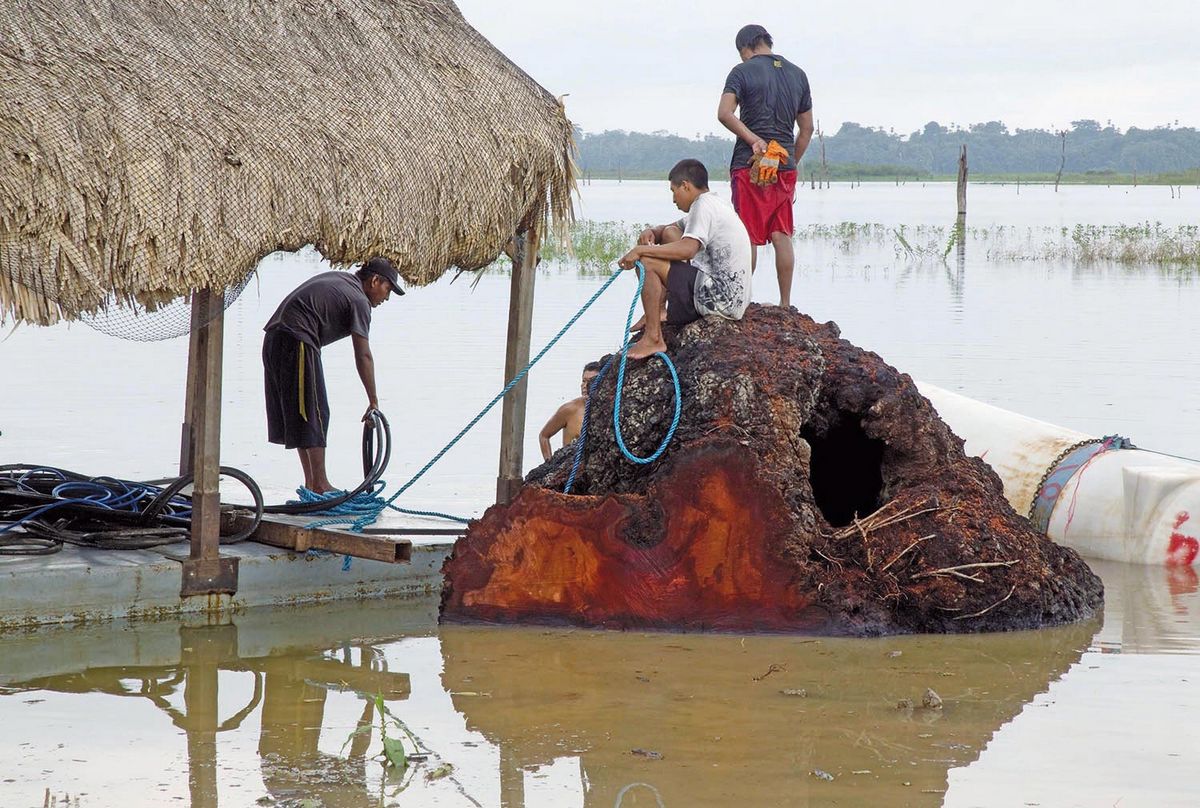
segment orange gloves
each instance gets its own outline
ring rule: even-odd
[[[768,144],[767,148],[762,155],[756,155],[752,160],[750,174],[751,181],[758,185],[767,185],[775,183],[778,179],[778,172],[780,165],[788,163],[788,151],[775,140],[771,140]]]

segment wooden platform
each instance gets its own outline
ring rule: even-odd
[[[441,565],[454,543],[455,535],[423,535],[418,531],[445,530],[424,524],[385,526],[386,534],[356,535],[337,530],[305,531],[301,521],[288,519],[270,521],[259,539],[221,547],[221,556],[237,559],[239,570],[237,593],[185,597],[180,596],[181,569],[189,554],[186,541],[154,550],[116,551],[69,546],[51,556],[0,557],[0,630],[60,623],[76,623],[117,618],[150,619],[202,613],[214,615],[256,607],[441,592]],[[302,550],[266,544],[262,541],[307,543]],[[372,557],[346,555],[345,549],[371,553]],[[345,548],[324,550],[320,545]]]

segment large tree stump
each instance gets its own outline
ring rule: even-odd
[[[532,472],[512,504],[493,506],[468,529],[445,564],[444,619],[690,629],[798,631],[816,633],[946,632],[1030,628],[1090,617],[1102,599],[1102,585],[1074,551],[1052,544],[1006,503],[1000,481],[983,461],[971,457],[906,375],[839,337],[838,329],[789,310],[754,305],[739,323],[709,317],[666,336],[680,375],[684,405],[679,430],[663,458],[648,467],[627,462],[614,443],[612,413],[616,373],[610,371],[593,398],[584,461],[572,495],[560,493],[571,468],[572,446]],[[648,455],[663,436],[673,412],[667,371],[654,359],[627,366],[621,429],[631,451]]]

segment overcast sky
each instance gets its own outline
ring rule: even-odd
[[[911,0],[907,2],[763,3],[663,0],[602,0],[598,2],[458,0],[466,19],[552,93],[565,94],[569,117],[585,130],[665,130],[690,136],[722,130],[714,116],[727,71],[738,61],[732,42],[737,28],[752,21],[770,30],[777,51],[806,70],[812,85],[815,115],[830,133],[845,120],[910,133],[933,119],[945,125],[1001,120],[1013,128],[1053,128],[1087,117],[1126,128],[1172,124],[1200,126],[1200,5],[1194,0],[1091,0],[1082,3],[1059,0],[965,0],[955,3]]]

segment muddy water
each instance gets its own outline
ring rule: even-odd
[[[82,806],[524,806],[808,806],[1195,805],[1195,776],[1188,768],[1200,743],[1194,716],[1200,713],[1200,596],[1195,578],[1158,569],[1101,565],[1110,600],[1103,620],[1052,630],[1004,635],[853,640],[796,637],[617,633],[498,627],[437,627],[435,600],[385,601],[251,612],[219,626],[160,623],[46,631],[0,637],[0,806],[36,808],[47,797]],[[382,763],[376,695],[429,756],[403,775],[389,774]],[[940,696],[940,709],[921,706],[927,688]],[[389,736],[403,735],[389,717]],[[446,763],[447,776],[428,778]]]
[[[1192,276],[1145,267],[1079,266],[988,259],[992,243],[968,243],[964,264],[906,260],[895,242],[851,244],[799,242],[794,301],[818,321],[835,320],[847,337],[918,379],[1035,417],[1092,434],[1125,433],[1140,446],[1200,457],[1200,375],[1195,372],[1194,347],[1200,339],[1196,284]],[[183,408],[186,339],[141,344],[108,337],[80,324],[20,329],[0,341],[0,375],[22,382],[0,398],[0,458],[138,479],[168,476],[175,466]],[[372,336],[381,403],[394,425],[398,444],[386,480],[398,486],[434,455],[502,386],[509,281],[499,274],[438,281],[393,300],[374,312]],[[328,268],[313,251],[264,258],[256,278],[226,315],[222,460],[254,475],[271,500],[287,497],[300,480],[295,455],[267,444],[262,406],[261,328],[281,299],[305,278]],[[971,190],[970,226],[1045,227],[1159,221],[1168,227],[1200,221],[1200,190],[1172,200],[1167,188],[1041,187],[978,186]],[[525,468],[538,462],[538,429],[560,404],[577,394],[581,366],[617,346],[635,283],[631,276],[614,284],[530,375]],[[880,223],[888,227],[950,224],[954,209],[953,185],[867,185],[798,192],[796,214],[798,224]],[[500,408],[496,408],[399,504],[473,516],[490,504],[495,490]],[[323,352],[332,412],[329,457],[333,483],[351,486],[360,467],[359,418],[366,405],[347,341]],[[582,187],[580,216],[600,221],[661,222],[678,217],[662,182],[598,182]],[[546,270],[537,281],[532,341],[536,349],[549,340],[604,280],[579,276],[569,268]],[[754,280],[754,300],[776,301],[775,280],[760,270]],[[716,183],[712,192],[727,195],[728,184]]]
[[[225,627],[166,623],[50,631],[0,638],[0,808],[73,804],[84,806],[252,805],[549,806],[893,805],[1190,806],[1200,801],[1191,766],[1199,748],[1200,588],[1191,574],[1102,566],[1109,599],[1103,623],[1006,636],[861,641],[436,627],[436,601],[381,602],[242,614]],[[795,296],[800,307],[919,379],[1084,432],[1127,434],[1143,447],[1200,455],[1197,288],[1192,276],[1144,267],[1079,267],[988,259],[986,244],[968,244],[964,266],[903,260],[892,244],[801,244]],[[136,344],[61,325],[19,329],[0,344],[0,370],[11,383],[0,398],[0,458],[137,478],[171,473],[181,419],[186,340]],[[501,384],[508,279],[493,274],[473,286],[447,278],[377,310],[373,337],[382,401],[397,430],[391,483],[405,480],[471,417]],[[222,457],[254,474],[271,498],[286,497],[298,470],[293,456],[266,445],[261,403],[260,326],[291,287],[326,266],[310,252],[264,260],[259,278],[227,314]],[[1200,219],[1199,194],[1171,201],[1166,189],[1006,188],[972,189],[971,225],[1031,226],[1158,221],[1170,226]],[[581,364],[614,347],[633,286],[632,280],[603,297],[531,377],[526,468],[537,457],[536,428],[575,389]],[[866,186],[800,194],[796,221],[945,225],[953,188]],[[485,419],[402,504],[474,515],[494,492],[498,414]],[[334,482],[351,480],[358,466],[357,419],[364,405],[348,349],[332,345],[325,360],[333,412],[330,458]],[[584,186],[582,215],[599,220],[664,221],[676,215],[660,183]],[[602,282],[566,271],[539,276],[533,342],[542,345]],[[379,761],[377,694],[432,755],[405,778],[387,774]],[[773,301],[773,284],[759,272],[754,298]],[[940,711],[919,706],[926,687],[943,698]],[[454,766],[448,777],[426,779],[443,761]]]

